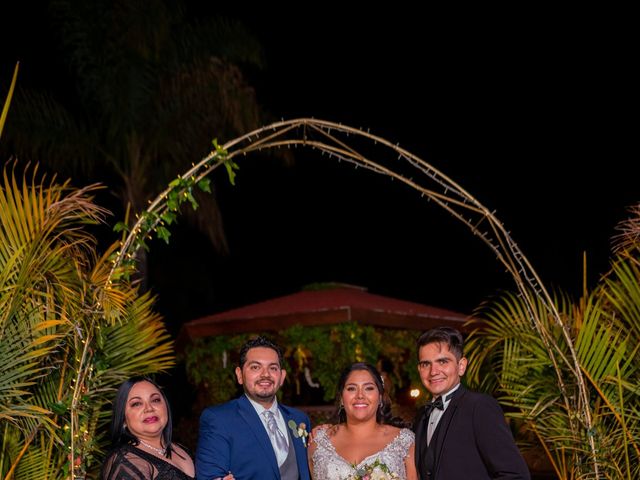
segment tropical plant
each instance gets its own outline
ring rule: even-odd
[[[477,314],[485,321],[485,327],[474,331],[468,343],[468,354],[470,358],[469,381],[487,391],[496,392],[510,416],[519,419],[544,449],[560,479],[596,478],[589,442],[593,440],[595,444],[600,478],[640,478],[640,366],[637,361],[640,342],[640,245],[628,246],[614,260],[610,271],[592,291],[585,291],[581,299],[575,302],[565,295],[559,295],[553,300],[563,322],[561,327],[550,317],[548,308],[540,302],[535,314],[550,334],[551,342],[546,342],[531,325],[532,313],[520,296],[507,293],[485,305]],[[592,425],[591,429],[575,428],[575,420],[583,407],[576,389],[579,374],[586,379]],[[569,360],[569,346],[574,347],[581,370],[577,373]]]
[[[257,127],[259,114],[254,92],[245,80],[238,65],[261,66],[261,48],[239,23],[220,18],[197,20],[188,17],[183,3],[160,0],[135,0],[126,2],[66,0],[52,0],[53,25],[57,27],[75,85],[68,85],[72,93],[56,96],[52,93],[21,89],[16,96],[12,121],[7,127],[6,152],[25,160],[35,160],[58,173],[107,183],[132,212],[141,212],[146,208],[148,200],[181,171],[208,152],[214,135],[227,139]],[[187,214],[218,248],[225,250],[226,243],[215,198],[211,195],[198,196],[201,215]],[[144,278],[144,250],[136,253],[142,258],[140,267]]]
[[[82,478],[97,467],[96,459],[104,446],[104,426],[108,418],[108,408],[116,386],[129,376],[164,371],[173,364],[172,346],[161,319],[152,310],[153,299],[148,295],[140,295],[131,284],[109,279],[112,263],[113,246],[101,258],[95,255],[96,241],[87,231],[87,226],[103,221],[106,211],[91,201],[97,186],[78,189],[43,178],[39,180],[36,168],[18,178],[15,165],[5,167],[0,188],[0,361],[3,367],[0,371],[0,474],[7,479],[39,479]]]

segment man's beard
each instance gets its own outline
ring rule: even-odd
[[[269,401],[274,399],[276,395],[278,388],[277,383],[271,380],[267,380],[272,384],[268,387],[261,387],[257,384],[261,381],[265,381],[264,379],[259,381],[253,386],[255,387],[253,395],[257,398]]]

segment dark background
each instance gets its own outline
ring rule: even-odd
[[[416,154],[460,184],[500,217],[547,286],[580,295],[583,274],[582,257],[586,251],[588,284],[592,287],[607,269],[614,226],[627,215],[626,208],[639,202],[637,128],[637,27],[630,22],[637,17],[617,6],[535,8],[531,6],[466,8],[458,6],[445,13],[420,4],[420,12],[398,4],[346,9],[345,4],[299,3],[289,9],[190,1],[186,4],[193,19],[219,13],[242,21],[263,44],[266,68],[245,70],[261,105],[275,120],[309,116],[364,128]],[[171,244],[153,241],[150,256],[149,285],[158,296],[157,306],[174,336],[186,320],[294,292],[310,282],[335,281],[364,286],[374,293],[469,313],[492,294],[515,287],[486,246],[457,221],[400,184],[313,153],[297,149],[293,165],[264,155],[242,159],[235,188],[218,172],[213,178],[223,217],[230,253],[223,255],[212,249],[208,240],[184,222],[172,230]],[[70,81],[43,1],[22,1],[0,6],[0,99],[4,97],[15,62],[21,60],[20,85],[50,88],[62,97],[71,95]],[[195,399],[179,368],[161,382],[169,389],[185,443],[195,442],[197,412],[185,419]],[[123,216],[108,193],[100,199],[114,210],[113,224]],[[105,243],[116,239],[108,228],[99,234]]]
[[[606,270],[615,224],[626,216],[625,208],[638,201],[637,150],[631,138],[637,76],[624,12],[575,10],[418,12],[414,10],[315,8],[305,12],[276,11],[262,7],[257,10],[228,9],[222,13],[242,20],[264,45],[267,67],[263,72],[248,72],[264,107],[278,119],[311,116],[364,128],[408,149],[453,178],[500,217],[548,286],[579,294],[582,286],[582,254],[586,251],[590,286]],[[182,266],[184,279],[197,267],[208,282],[190,287],[179,312],[198,302],[203,314],[295,291],[308,282],[339,281],[367,286],[372,292],[467,312],[500,289],[514,287],[486,247],[459,223],[403,186],[318,155],[298,150],[294,167],[286,168],[274,160],[246,159],[235,188],[218,176],[218,189],[231,251],[230,257],[205,257],[174,243],[160,268],[168,269],[167,258]],[[212,9],[193,7],[197,15],[210,14]],[[161,275],[170,284],[170,274]]]
[[[289,9],[191,2],[186,3],[192,18],[220,14],[241,20],[263,44],[266,68],[246,70],[260,103],[275,119],[311,116],[366,129],[406,148],[450,176],[491,209],[495,210],[549,288],[561,288],[576,296],[582,288],[582,253],[587,253],[589,286],[607,269],[614,226],[626,216],[625,208],[638,201],[637,172],[637,55],[628,12],[612,10],[506,8],[441,11],[395,7],[350,9],[328,4],[298,5]],[[214,176],[230,251],[226,256],[213,251],[204,237],[183,223],[173,230],[171,245],[154,242],[150,257],[150,286],[159,296],[158,305],[174,335],[184,321],[256,301],[290,293],[311,282],[336,281],[365,286],[372,292],[468,313],[491,294],[514,287],[488,249],[455,220],[405,187],[311,152],[297,151],[293,165],[260,156],[243,160],[235,188],[221,175]],[[63,96],[69,89],[60,51],[53,36],[43,2],[22,2],[2,9],[0,73],[5,86],[16,60],[22,61],[19,82],[56,89]]]

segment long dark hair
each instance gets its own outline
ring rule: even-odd
[[[390,425],[401,428],[406,428],[409,424],[402,419],[398,417],[393,416],[391,410],[391,401],[388,395],[385,391],[383,379],[377,369],[371,364],[364,362],[358,362],[350,365],[343,371],[339,380],[336,396],[336,411],[332,419],[338,423],[346,423],[346,413],[342,405],[342,393],[348,378],[351,373],[355,371],[366,371],[370,373],[378,390],[381,401],[376,411],[376,423]]]
[[[143,382],[149,382],[158,389],[162,396],[166,406],[167,412],[167,423],[162,432],[163,445],[166,450],[165,455],[166,458],[171,458],[172,446],[172,420],[171,409],[167,398],[162,389],[152,379],[142,376],[135,376],[122,383],[117,391],[115,400],[113,404],[113,410],[110,428],[110,433],[112,444],[114,448],[127,444],[137,446],[140,440],[128,430],[125,425],[125,413],[128,396],[133,386],[138,383]]]

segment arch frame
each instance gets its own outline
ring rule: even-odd
[[[113,257],[113,266],[107,282],[111,282],[125,270],[135,265],[135,253],[156,228],[163,228],[167,212],[174,209],[169,204],[170,198],[188,198],[193,188],[222,166],[226,167],[232,182],[237,165],[236,160],[253,152],[277,148],[311,148],[332,159],[345,162],[402,183],[437,205],[461,222],[493,252],[497,260],[513,278],[520,296],[524,299],[531,324],[545,345],[554,368],[564,404],[568,412],[573,411],[567,379],[563,378],[561,365],[572,373],[571,383],[575,382],[579,396],[576,416],[569,415],[571,427],[576,433],[582,430],[588,439],[594,474],[598,477],[599,463],[594,436],[587,386],[571,336],[548,291],[533,266],[494,211],[487,208],[460,185],[428,162],[398,145],[364,130],[328,121],[311,118],[299,118],[277,122],[262,127],[220,145],[215,141],[213,151],[176,179],[150,203],[147,209],[139,214],[135,223],[123,236],[120,247]],[[567,357],[555,337],[538,315],[537,301],[541,303],[560,330],[568,351]],[[363,150],[376,148],[376,160]],[[356,142],[362,142],[364,147],[353,147]]]

